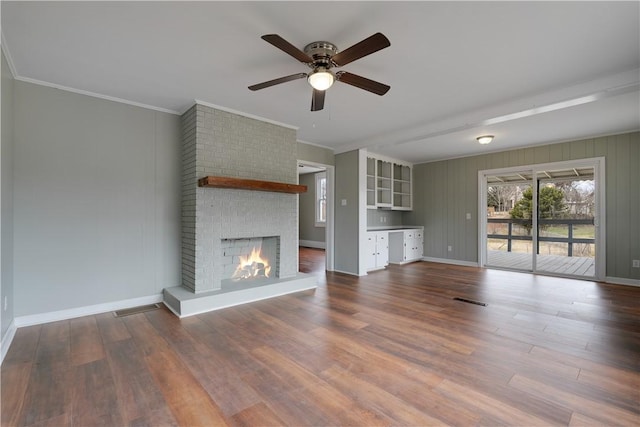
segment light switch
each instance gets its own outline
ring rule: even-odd
[[[347,199],[341,199],[341,205],[343,206],[347,206]]]

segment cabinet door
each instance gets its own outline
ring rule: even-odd
[[[392,207],[392,163],[384,160],[377,160],[376,175],[376,206],[381,207]]]
[[[423,256],[424,246],[424,242],[423,231],[419,231],[415,233],[415,238],[416,242],[415,243],[416,251],[415,255],[416,259],[424,257]]]
[[[410,261],[422,258],[422,231],[406,231],[405,234],[405,261]]]
[[[411,259],[418,259],[422,258],[422,253],[424,249],[423,244],[424,240],[422,236],[422,231],[416,231],[414,234],[413,239],[411,243]]]
[[[377,267],[384,267],[388,265],[389,259],[388,233],[388,232],[381,232],[377,233],[376,246],[376,251],[377,259],[376,261]]]
[[[412,195],[413,191],[412,176],[412,167],[404,164],[394,163],[393,168],[393,205],[392,209],[397,210],[412,210]]]
[[[366,261],[367,259],[366,266],[367,270],[376,268],[377,253],[376,242],[376,233],[369,232],[367,235],[367,239],[366,254],[367,252]]]
[[[376,208],[376,158],[367,157],[367,168],[366,172],[367,186],[367,208]]]

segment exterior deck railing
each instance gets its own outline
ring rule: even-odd
[[[573,244],[595,244],[595,238],[577,238],[573,237],[573,225],[594,225],[594,218],[589,219],[538,219],[538,226],[551,225],[568,225],[568,230],[567,237],[558,237],[538,236],[538,242],[537,253],[539,253],[539,242],[559,242],[568,244],[568,257],[573,256]],[[507,240],[507,251],[511,253],[512,247],[512,240],[532,241],[532,235],[513,235],[513,225],[516,224],[531,229],[532,227],[532,219],[491,218],[486,220],[489,224],[493,223],[504,224],[508,224],[508,234],[487,234],[487,238]]]

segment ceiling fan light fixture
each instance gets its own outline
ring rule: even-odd
[[[494,136],[492,135],[484,135],[476,138],[479,143],[484,145],[488,144],[493,141]]]
[[[308,79],[309,84],[315,89],[318,90],[323,91],[331,87],[335,80],[334,76],[328,69],[320,68],[309,74]]]

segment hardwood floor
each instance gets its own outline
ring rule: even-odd
[[[315,273],[320,275],[324,275],[325,267],[325,250],[323,249],[300,247],[299,250],[299,271],[305,273]]]
[[[323,272],[323,251],[303,250],[300,263],[325,277],[318,289],[180,319],[164,308],[119,318],[109,313],[19,329],[2,367],[2,426],[182,425],[186,426],[357,425],[640,425],[640,288],[627,287],[493,270],[420,262],[376,272],[361,278]],[[453,300],[455,296],[488,304],[481,306]]]

